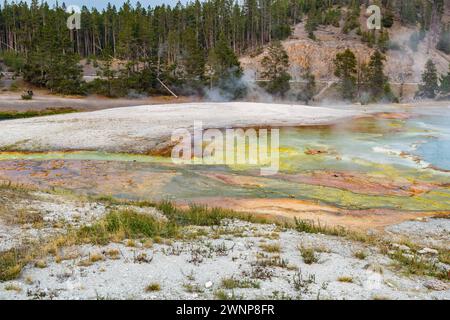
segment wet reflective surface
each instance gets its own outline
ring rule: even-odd
[[[280,174],[267,177],[259,176],[259,167],[244,165],[227,166],[209,165],[174,165],[170,158],[82,151],[77,152],[27,153],[0,152],[0,179],[37,186],[41,188],[65,188],[86,194],[111,195],[124,198],[157,200],[167,198],[182,202],[200,201],[213,205],[223,205],[223,199],[280,199],[287,202],[297,200],[322,206],[325,211],[335,208],[342,210],[382,210],[404,212],[450,212],[450,153],[449,108],[430,109],[426,110],[408,109],[401,112],[386,112],[332,126],[297,128],[282,128],[280,134]]]

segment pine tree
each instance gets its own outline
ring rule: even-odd
[[[297,96],[298,100],[304,101],[305,104],[309,104],[309,103],[314,96],[316,92],[316,84],[315,77],[312,73],[309,67],[305,72],[302,77],[306,82],[306,84],[304,90]]]
[[[425,70],[422,76],[422,83],[419,87],[418,95],[425,98],[435,98],[437,92],[439,88],[438,81],[438,77],[436,67],[433,61],[431,59],[427,61],[425,66]]]
[[[377,45],[379,50],[384,53],[388,51],[390,43],[390,38],[389,33],[387,30],[383,30],[380,34],[379,36]]]
[[[447,74],[447,75],[441,77],[440,81],[440,85],[439,90],[440,94],[446,95],[450,94],[450,64],[449,66],[449,70]]]
[[[376,51],[371,57],[368,66],[368,78],[370,91],[371,95],[374,100],[378,100],[383,97],[385,85],[388,84],[388,79],[384,72],[384,61],[387,59],[382,55],[380,51]]]
[[[447,54],[450,54],[450,26],[445,26],[447,27],[443,27],[441,32],[440,35],[439,41],[437,44],[437,49]]]
[[[308,15],[307,21],[305,25],[305,30],[308,34],[308,37],[313,40],[317,40],[313,32],[317,30],[318,23],[318,19],[317,15],[316,10],[311,10]]]
[[[359,19],[360,9],[358,1],[354,1],[351,10],[348,11],[344,24],[343,28],[343,32],[346,34],[353,30],[361,27],[360,24]]]
[[[208,63],[210,71],[210,80],[212,87],[218,88],[221,94],[230,99],[235,99],[240,98],[245,94],[246,90],[244,84],[240,81],[243,74],[243,71],[240,65],[238,58],[229,45],[223,33],[222,33],[214,48],[210,50],[210,53],[208,57]]]
[[[290,90],[290,84],[289,82],[291,78],[290,74],[288,73],[289,63],[289,58],[287,53],[280,42],[276,41],[271,44],[268,49],[268,53],[263,59],[261,63],[263,71],[262,69],[261,76],[265,79],[270,81],[262,85],[269,93],[279,96],[284,96],[286,92]]]
[[[382,23],[384,28],[390,28],[393,26],[394,22],[394,14],[390,8],[387,8],[384,13],[382,19]]]
[[[117,73],[112,67],[113,57],[105,52],[105,59],[100,66],[100,70],[99,74],[102,78],[102,80],[96,80],[91,86],[97,85],[96,91],[110,97],[114,96],[113,89],[113,83],[116,77]]]
[[[183,40],[185,48],[183,56],[183,61],[185,77],[186,81],[193,87],[197,89],[202,85],[205,73],[205,59],[202,48],[201,49],[199,45],[193,29],[188,29],[184,34]]]
[[[340,79],[339,83],[341,92],[344,99],[352,100],[355,96],[356,88],[357,62],[354,54],[349,48],[343,52],[337,54],[334,62],[335,66],[335,75]]]
[[[417,22],[418,17],[417,16],[416,1],[410,0],[406,1],[401,1],[400,4],[401,5],[400,10],[400,15],[402,22],[406,24],[415,25]]]

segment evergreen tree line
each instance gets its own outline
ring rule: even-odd
[[[438,75],[436,67],[433,61],[430,58],[425,65],[425,69],[422,75],[422,82],[419,87],[419,91],[418,91],[416,96],[422,98],[430,98],[432,99],[438,96],[450,96],[450,66],[447,74],[442,75]]]
[[[104,10],[82,8],[81,30],[70,30],[65,26],[69,15],[64,4],[51,7],[37,0],[31,2],[5,3],[0,7],[0,51],[4,61],[10,68],[23,75],[27,82],[61,93],[100,93],[113,96],[125,95],[131,91],[148,94],[164,90],[161,86],[159,80],[174,88],[180,93],[199,93],[205,88],[216,89],[233,97],[242,96],[245,90],[239,80],[243,73],[237,57],[242,54],[256,51],[266,44],[284,39],[290,35],[292,26],[307,17],[307,28],[313,38],[315,28],[319,25],[337,25],[345,14],[344,30],[348,32],[360,26],[355,16],[362,4],[369,5],[369,0],[221,0],[193,1],[185,5],[145,7],[139,3],[134,7],[127,1],[119,8],[109,4]],[[420,23],[425,30],[431,26],[432,8],[427,0],[384,0],[379,3],[383,8],[383,25],[387,28],[392,25],[392,15],[397,15],[407,24]],[[83,57],[100,69],[102,78],[88,84],[83,82],[79,62]],[[381,51],[387,46],[385,32],[376,41]],[[115,68],[117,60],[124,62],[121,68]],[[442,11],[442,0],[438,0],[438,12]],[[281,78],[285,82],[287,75],[281,74]]]
[[[362,103],[377,102],[381,101],[394,102],[398,100],[392,92],[388,79],[384,72],[384,63],[386,59],[384,55],[378,50],[374,52],[368,63],[358,63],[356,56],[349,48],[343,52],[337,54],[334,62],[335,66],[335,76],[339,78],[338,87],[343,99],[351,101],[358,101]],[[433,99],[439,96],[443,98],[450,98],[450,66],[447,74],[439,75],[433,61],[430,58],[426,63],[419,89],[416,94],[416,98],[426,98]]]
[[[349,48],[343,52],[337,54],[334,62],[335,66],[335,76],[339,78],[338,87],[343,99],[352,101],[357,100],[364,104],[371,102],[387,101],[392,102],[397,100],[391,90],[387,77],[384,72],[384,63],[386,59],[384,55],[378,50],[371,56],[369,62],[358,63],[356,56]]]

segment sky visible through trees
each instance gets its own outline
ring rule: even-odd
[[[85,6],[89,8],[94,7],[100,10],[106,8],[109,3],[118,7],[122,6],[125,1],[123,0],[66,0],[64,1],[50,0],[45,1],[52,6],[57,2],[60,4],[65,3],[67,6],[72,5],[76,5],[80,7]],[[164,5],[163,4],[167,5],[174,6],[179,2],[184,4],[190,1],[188,0],[140,0],[142,1],[136,0],[130,0],[130,3],[135,6],[138,1],[145,7],[150,6]],[[26,2],[31,3],[31,0],[26,0]]]

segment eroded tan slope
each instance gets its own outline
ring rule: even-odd
[[[305,28],[305,21],[295,26],[292,37],[282,42],[290,58],[290,72],[294,80],[299,80],[308,66],[319,81],[331,81],[335,79],[333,61],[337,53],[349,48],[354,52],[360,62],[367,62],[375,49],[362,42],[360,37],[353,31],[348,34],[343,34],[341,28],[330,26],[320,26],[315,33],[316,41],[309,39]],[[424,40],[420,43],[416,52],[411,49],[408,44],[410,37],[418,28],[402,26],[398,21],[389,31],[391,41],[399,47],[395,50],[389,50],[386,54],[387,59],[385,69],[392,83],[416,84],[420,82],[421,76],[426,60],[430,58],[435,62],[439,73],[445,73],[449,70],[450,56],[435,49],[435,38],[428,34]],[[261,61],[267,51],[255,57],[245,56],[241,58],[242,66],[251,74],[255,71],[258,78],[258,72],[261,68]],[[364,27],[364,19],[362,15],[361,22]]]

